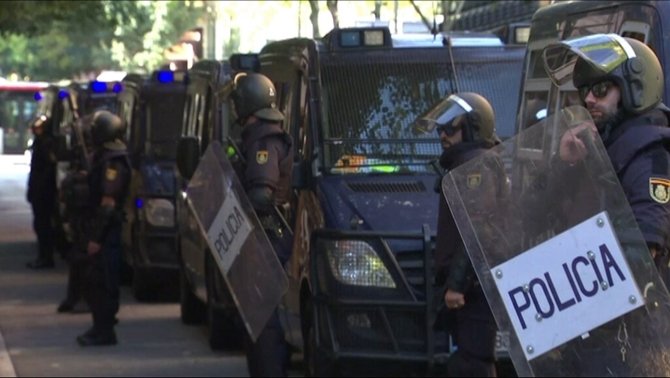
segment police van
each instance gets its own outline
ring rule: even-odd
[[[177,298],[178,290],[177,280],[179,268],[177,250],[177,232],[174,201],[176,191],[175,172],[176,146],[181,128],[186,92],[185,71],[158,70],[149,75],[129,74],[122,81],[123,90],[118,96],[118,114],[126,124],[126,139],[132,170],[132,175],[129,194],[125,204],[126,221],[123,227],[124,262],[132,269],[132,291],[137,300],[149,300],[161,297]]]
[[[234,302],[226,286],[225,282],[209,249],[206,239],[199,228],[197,217],[187,203],[185,191],[202,155],[212,141],[217,141],[225,145],[231,136],[240,131],[232,127],[234,120],[228,99],[231,89],[233,75],[236,71],[257,70],[257,60],[253,54],[233,54],[228,61],[203,60],[195,63],[188,73],[188,80],[181,132],[177,154],[177,165],[178,169],[176,205],[180,275],[180,310],[182,322],[186,324],[197,324],[205,321],[208,326],[208,339],[210,347],[215,350],[240,347],[245,331]]]
[[[298,38],[269,43],[259,53],[260,71],[273,81],[277,90],[278,106],[285,116],[283,127],[292,138],[295,152],[294,193],[289,220],[294,232],[293,254],[285,267],[289,280],[289,290],[280,306],[281,318],[289,344],[303,351],[308,375],[326,375],[368,372],[372,374],[384,372],[396,374],[402,371],[431,373],[434,366],[448,351],[447,338],[433,330],[436,309],[441,299],[433,286],[433,253],[439,195],[434,189],[439,174],[434,165],[442,151],[438,136],[416,133],[412,125],[421,114],[450,93],[461,91],[475,91],[488,98],[496,111],[498,134],[506,138],[514,133],[515,110],[525,45],[504,45],[499,39],[477,38],[473,35],[392,37],[387,27],[334,29],[321,40]]]

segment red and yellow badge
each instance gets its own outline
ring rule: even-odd
[[[474,189],[478,188],[481,184],[481,180],[482,180],[480,172],[475,174],[469,174],[467,177],[467,187],[470,189]]]
[[[670,180],[668,179],[651,177],[649,180],[650,186],[649,186],[651,198],[655,201],[662,204],[668,203],[670,200]]]
[[[111,168],[107,168],[105,172],[105,176],[108,181],[112,181],[115,180],[118,174],[118,171],[114,169]]]
[[[268,151],[266,150],[261,150],[256,152],[256,162],[260,165],[266,164],[268,160]]]

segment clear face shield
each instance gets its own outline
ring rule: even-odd
[[[554,84],[560,86],[572,80],[575,63],[580,57],[590,64],[594,69],[602,71],[603,75],[608,74],[625,61],[636,56],[634,50],[624,38],[616,34],[598,34],[565,41],[561,41],[547,46],[543,51],[543,57],[545,70]]]
[[[417,133],[429,133],[435,130],[439,133],[444,131],[447,135],[451,136],[462,127],[466,114],[472,111],[472,107],[467,102],[457,95],[450,95],[449,97],[441,101],[423,115],[418,118],[413,125],[414,129]]]

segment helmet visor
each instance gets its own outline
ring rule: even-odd
[[[452,95],[440,102],[417,119],[414,124],[414,128],[417,132],[426,133],[436,130],[440,132],[444,130],[447,133],[462,126],[459,121],[464,119],[464,115],[473,110],[472,107],[463,99],[457,95]]]
[[[571,80],[575,64],[578,58],[582,58],[596,69],[606,74],[612,71],[627,59],[635,57],[635,52],[628,42],[622,37],[616,34],[597,34],[551,44],[543,49],[544,67],[552,82],[558,86],[562,85]]]

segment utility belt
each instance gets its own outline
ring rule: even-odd
[[[287,231],[282,223],[275,215],[271,214],[267,214],[265,215],[259,215],[259,220],[263,228],[269,236],[273,236],[278,239],[282,239],[287,235]]]

